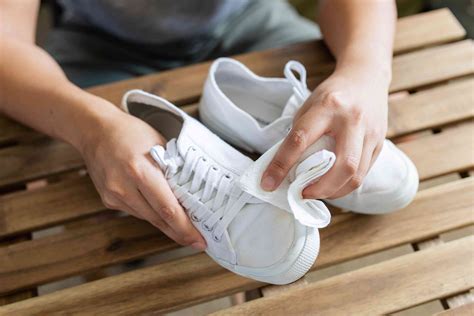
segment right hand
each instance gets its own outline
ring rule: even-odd
[[[132,116],[120,111],[113,111],[102,116],[97,124],[89,128],[90,132],[85,131],[79,150],[84,158],[88,171],[106,207],[124,211],[136,217],[146,220],[158,228],[169,237],[182,245],[189,245],[198,250],[205,250],[206,242],[200,234],[194,227],[172,192],[162,172],[149,155],[149,149],[158,144],[163,145],[166,141],[158,132],[146,123]]]

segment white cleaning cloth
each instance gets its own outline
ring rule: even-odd
[[[304,199],[302,195],[303,189],[309,185],[315,182],[323,175],[334,165],[336,158],[334,153],[324,149],[320,149],[320,144],[316,144],[307,148],[306,153],[313,153],[304,156],[290,171],[288,175],[277,189],[271,192],[266,191],[262,189],[260,184],[263,173],[275,155],[282,142],[281,140],[266,152],[247,169],[241,177],[239,183],[241,189],[258,198],[273,205],[277,206],[292,213],[297,220],[302,224],[306,226],[318,228],[326,227],[329,223],[331,218],[331,214],[325,204],[321,200]]]

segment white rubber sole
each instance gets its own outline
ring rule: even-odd
[[[307,232],[304,244],[301,250],[290,258],[286,258],[273,266],[261,268],[248,268],[230,264],[214,257],[208,253],[208,254],[212,259],[225,268],[239,275],[259,281],[272,284],[281,285],[291,283],[303,277],[310,269],[313,265],[319,253],[320,238],[318,230],[313,228],[306,228]]]

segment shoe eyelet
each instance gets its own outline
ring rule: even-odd
[[[213,165],[212,167],[211,165],[211,169],[215,171],[218,171],[218,168],[217,167]]]
[[[222,237],[223,236],[219,237],[213,234],[212,236],[213,240],[217,242],[221,242],[222,241]]]
[[[207,162],[207,158],[205,157],[201,157],[201,159],[202,161]]]
[[[232,176],[228,174],[227,175],[226,173],[225,178],[230,179],[232,179]]]
[[[194,212],[190,214],[190,217],[192,221],[196,222],[200,222],[201,220],[201,219],[197,217],[194,213]]]
[[[194,151],[198,150],[193,146],[192,146],[189,148],[193,151]]]
[[[202,225],[202,226],[205,230],[210,232],[212,231],[214,227],[209,227],[204,221]]]

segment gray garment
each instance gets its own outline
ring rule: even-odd
[[[313,22],[299,16],[292,6],[283,0],[252,0],[244,10],[216,26],[211,33],[198,36],[186,41],[177,41],[161,44],[140,44],[128,42],[98,30],[72,24],[65,24],[51,32],[46,44],[46,49],[57,61],[61,66],[70,80],[81,87],[85,87],[129,78],[135,76],[147,74],[216,58],[222,56],[227,56],[252,51],[280,47],[299,42],[316,39],[321,37],[318,26]]]
[[[248,4],[250,0],[60,0],[59,2],[64,10],[62,20],[63,24],[71,24],[82,26],[94,27],[125,41],[142,44],[159,44],[188,39],[192,37],[210,33],[215,27],[230,17],[242,11]]]

